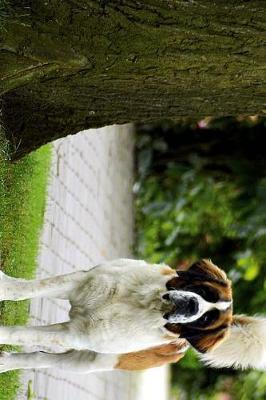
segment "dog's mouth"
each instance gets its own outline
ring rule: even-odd
[[[200,306],[197,296],[191,292],[179,291],[173,290],[175,291],[169,291],[162,296],[162,301],[168,305],[168,311],[165,312],[163,316],[164,318],[173,323],[178,322],[186,322],[192,318],[193,321],[196,315],[196,319],[198,315]]]

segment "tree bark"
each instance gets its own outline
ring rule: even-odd
[[[13,142],[15,159],[48,141],[89,128],[103,126],[108,124],[140,121],[144,122],[162,119],[175,119],[181,116],[207,116],[266,114],[266,34],[266,7],[263,1],[228,0],[224,1],[146,0],[142,1],[120,0],[115,1],[101,0],[24,0],[10,2],[10,16],[5,18],[5,24],[1,32],[0,55],[0,92],[2,96],[2,118],[6,136]]]

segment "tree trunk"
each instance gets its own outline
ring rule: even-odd
[[[146,122],[161,119],[175,119],[179,116],[191,116],[253,114],[266,114],[265,96],[266,62],[266,7],[263,1],[229,0],[225,1],[129,0],[110,1],[106,0],[21,0],[10,2],[9,17],[5,16],[5,24],[1,32],[0,57],[0,76],[2,99],[2,119],[6,135],[14,145],[14,157],[18,157],[48,141],[89,128],[103,126],[108,124],[138,121]]]

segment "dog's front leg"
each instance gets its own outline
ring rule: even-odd
[[[86,278],[88,271],[78,271],[73,273],[51,277],[49,278],[37,280],[29,280],[14,278],[7,275],[0,271],[0,300],[20,300],[29,299],[37,297],[51,297],[64,299],[68,299],[69,295],[76,287],[76,286]]]
[[[67,352],[54,354],[42,352],[24,353],[8,353],[4,352],[0,353],[0,373],[12,370],[19,369],[46,368],[55,368],[77,373],[87,373],[91,372],[113,370],[117,363],[118,355],[102,354],[89,351],[81,351],[71,350]]]
[[[55,345],[61,346],[62,348],[67,349],[75,348],[76,336],[70,332],[69,327],[69,322],[64,322],[66,323],[62,323],[44,326],[35,326],[31,327],[17,326],[0,326],[0,344],[27,345],[46,347],[52,347]]]

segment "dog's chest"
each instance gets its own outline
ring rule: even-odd
[[[138,271],[137,269],[129,270],[125,273],[117,276],[113,270],[105,274],[103,270],[101,275],[94,276],[92,280],[88,281],[81,290],[77,293],[77,297],[72,303],[73,307],[70,314],[72,321],[77,323],[84,334],[92,335],[94,338],[95,350],[102,352],[127,352],[142,349],[148,346],[162,344],[163,329],[164,323],[161,297],[165,290],[165,282],[166,278],[156,272],[149,270],[143,272],[143,268]]]

